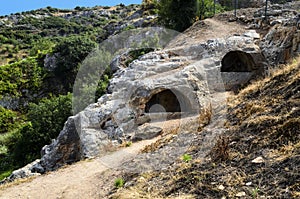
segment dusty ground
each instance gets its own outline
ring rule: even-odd
[[[148,148],[146,147],[154,144],[160,140],[161,136],[159,136],[153,139],[141,141],[133,144],[129,147],[122,148],[105,156],[99,158],[82,161],[60,169],[54,172],[49,172],[48,174],[29,179],[21,182],[13,182],[13,183],[0,186],[0,198],[38,198],[47,198],[51,199],[58,198],[106,198],[114,188],[114,181],[118,178],[122,177],[122,174],[127,172],[132,169],[121,165],[126,165],[126,163],[137,161],[139,152]],[[169,132],[175,129],[184,128],[183,122],[189,128],[197,122],[198,117],[188,117],[188,118],[152,123],[151,125],[162,127],[164,132]],[[132,166],[133,170],[142,166],[146,166],[151,163],[151,159],[147,158]]]
[[[151,140],[147,140],[135,143],[130,147],[123,148],[120,150],[99,158],[79,162],[61,169],[57,171],[48,173],[48,174],[40,176],[26,182],[13,186],[6,185],[8,188],[0,187],[0,198],[53,198],[100,198],[113,188],[114,180],[119,177],[115,169],[119,167],[123,163],[135,157],[138,152],[146,146],[160,138],[158,137]]]
[[[235,22],[228,22],[228,21],[215,18],[209,18],[202,21],[199,21],[189,28],[181,35],[172,42],[169,44],[168,48],[172,48],[176,47],[192,45],[196,43],[199,43],[204,42],[210,39],[217,38],[226,38],[235,34],[241,34],[245,32],[246,32],[246,26]]]

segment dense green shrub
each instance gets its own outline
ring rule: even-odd
[[[42,39],[41,39],[32,43],[32,47],[29,52],[30,57],[31,56],[34,56],[44,51],[44,53],[46,53],[51,52],[55,45],[55,43],[49,39],[44,39],[46,38]]]
[[[225,9],[218,3],[214,6],[214,0],[190,0],[186,1],[182,0],[159,0],[159,21],[168,28],[173,29],[179,31],[183,31],[192,25],[196,21],[199,19],[203,19],[208,17],[212,17],[215,13],[219,13]],[[214,10],[215,7],[215,12]]]
[[[52,139],[56,138],[63,127],[64,123],[71,114],[72,116],[71,109],[72,105],[71,94],[68,94],[41,100],[38,104],[30,103],[27,118],[23,117],[18,117],[17,113],[1,108],[0,113],[1,124],[4,128],[0,130],[8,130],[4,134],[0,134],[0,180],[7,176],[15,169],[21,167],[39,157],[41,148],[45,145],[50,143]],[[5,125],[5,120],[11,120],[11,125]]]
[[[173,29],[179,31],[183,31],[189,27],[195,22],[197,15],[198,11],[197,8],[198,8],[196,0],[160,0],[159,3],[159,20],[168,28]]]
[[[0,107],[0,134],[3,134],[8,132],[14,129],[14,128],[16,124],[19,120],[19,118],[17,112],[11,111],[13,110],[6,109],[1,106]]]
[[[224,11],[225,9],[225,7],[223,7],[218,3],[217,2],[214,6],[214,0],[198,0],[198,15],[200,19],[209,18],[207,17],[212,17],[215,13],[219,13]]]
[[[81,63],[86,57],[96,46],[97,45],[95,41],[91,40],[89,37],[85,36],[72,36],[62,40],[55,48],[54,51],[59,53],[59,56],[57,60],[57,67],[55,71],[56,76],[60,78],[62,81],[67,90],[70,90],[72,87],[78,71],[79,67],[79,63]]]
[[[44,75],[43,69],[39,66],[37,58],[31,57],[24,60],[11,64],[0,66],[0,96],[7,95],[22,96],[22,93],[27,91],[34,92],[38,91],[40,89]]]
[[[43,99],[37,104],[30,103],[29,110],[27,116],[29,122],[24,126],[20,130],[20,137],[16,143],[12,150],[12,156],[16,164],[23,165],[39,157],[41,148],[45,145],[51,143],[51,139],[56,138],[62,129],[64,124],[68,117],[72,115],[71,111],[72,107],[71,94],[66,95],[61,95],[57,97],[53,97],[49,99]]]

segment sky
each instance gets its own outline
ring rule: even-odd
[[[69,9],[74,8],[77,6],[92,7],[97,5],[102,6],[113,6],[122,3],[126,5],[133,4],[139,4],[143,1],[141,0],[1,0],[0,7],[0,16],[3,15],[8,15],[12,13],[14,13],[33,10],[46,7],[49,6],[56,8]]]

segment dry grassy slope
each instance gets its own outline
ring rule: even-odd
[[[201,138],[189,153],[194,157],[190,163],[180,163],[173,165],[171,170],[148,173],[131,179],[130,185],[118,191],[110,197],[115,198],[233,198],[239,195],[246,195],[242,198],[258,198],[262,196],[269,198],[300,198],[300,57],[292,64],[281,68],[265,79],[257,81],[245,88],[237,95],[229,99],[228,121],[226,125],[228,130],[225,136],[220,137],[207,162],[199,162],[197,151],[201,145]],[[258,157],[262,157],[263,161],[259,164],[251,161]]]

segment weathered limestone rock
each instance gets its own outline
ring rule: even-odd
[[[137,129],[135,134],[133,138],[134,141],[142,140],[151,139],[157,136],[162,132],[162,128],[154,126],[148,126],[144,127],[140,127]]]
[[[72,163],[81,159],[102,155],[106,145],[120,143],[126,140],[136,140],[153,138],[161,133],[162,129],[145,123],[163,121],[174,118],[182,118],[192,115],[196,115],[211,104],[211,99],[214,93],[226,89],[231,89],[248,82],[253,77],[262,74],[268,66],[285,62],[299,52],[300,34],[298,29],[299,19],[292,8],[282,9],[271,5],[267,23],[263,21],[263,9],[259,9],[256,16],[241,15],[236,19],[257,28],[273,26],[261,41],[262,36],[253,30],[241,35],[237,35],[227,38],[212,39],[202,43],[195,42],[191,45],[184,46],[184,41],[180,47],[169,48],[149,53],[132,62],[128,67],[122,65],[123,54],[112,61],[111,67],[114,72],[114,77],[110,82],[108,93],[100,98],[97,103],[92,104],[76,115],[69,118],[57,139],[43,148],[41,159],[13,173],[9,179],[14,179],[18,176],[23,177],[57,169],[64,164]],[[111,33],[115,33],[129,25],[126,21],[115,24],[110,24],[106,27]],[[142,25],[139,19],[139,12],[128,18],[133,22],[137,22],[136,26]]]
[[[263,52],[263,53],[271,66],[274,66],[278,64],[282,64],[286,63],[293,57],[300,52],[300,32],[297,28],[295,24],[295,26],[285,26],[278,24],[277,24],[270,30],[262,40],[260,43],[260,46]]]
[[[57,67],[57,58],[59,57],[59,53],[55,53],[54,55],[47,54],[44,60],[44,68],[48,70],[49,71],[54,71]]]
[[[109,89],[110,93],[103,96],[94,104],[89,105],[86,109],[75,116],[69,118],[59,136],[51,145],[44,147],[44,155],[39,163],[45,171],[55,169],[65,164],[89,157],[94,157],[104,153],[103,146],[108,145],[114,140],[120,143],[128,139],[138,140],[153,138],[162,132],[161,128],[150,126],[144,127],[143,124],[158,121],[163,121],[175,117],[184,117],[198,113],[210,104],[211,93],[224,89],[224,79],[226,88],[245,82],[259,71],[263,70],[264,65],[259,48],[255,43],[259,36],[254,30],[241,36],[235,36],[225,39],[216,39],[210,40],[205,43],[197,44],[180,48],[168,49],[149,53],[132,62],[129,67],[119,66],[119,62],[115,60],[112,65],[116,73],[110,83]],[[243,63],[248,66],[236,65],[232,68],[240,67],[237,72],[221,74],[222,60],[229,52],[241,52],[246,54],[250,61]],[[240,71],[244,72],[239,76]]]
[[[67,122],[65,124],[64,128],[59,135],[57,139],[53,141],[50,145],[43,147],[42,152],[43,157],[41,159],[39,163],[44,169],[46,171],[53,170],[60,167],[65,164],[80,160],[81,156],[80,145],[80,137],[78,133],[76,128],[76,124],[75,124],[78,117],[74,116],[73,117],[69,117]]]
[[[38,164],[40,160],[38,159],[33,162],[29,164],[24,167],[14,171],[12,173],[9,177],[0,182],[0,184],[6,182],[11,182],[17,179],[23,178],[27,177],[41,175],[39,174],[43,172],[36,172],[32,169],[34,168],[36,164]]]

